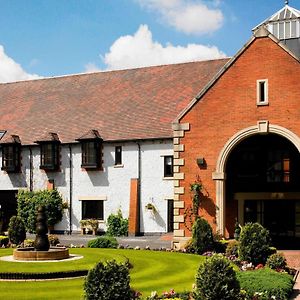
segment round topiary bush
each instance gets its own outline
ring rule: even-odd
[[[195,300],[215,300],[219,299],[226,300],[231,300],[240,299],[240,287],[239,282],[237,279],[236,274],[228,259],[223,256],[219,254],[216,254],[211,257],[207,258],[203,264],[201,264],[196,275],[196,288],[194,294]]]
[[[48,237],[49,242],[50,246],[56,246],[60,243],[59,239],[57,235],[49,234]]]
[[[128,234],[128,219],[123,217],[121,210],[118,210],[117,214],[110,214],[107,220],[107,230],[106,234],[110,236],[127,236]]]
[[[282,253],[275,253],[268,257],[266,264],[269,268],[276,270],[277,269],[285,269],[287,265],[286,259]]]
[[[247,261],[252,263],[255,265],[261,264],[259,263],[265,264],[266,261],[269,254],[270,240],[269,234],[268,230],[258,223],[247,223],[242,229],[239,240],[240,242],[238,253],[241,260]]]
[[[95,239],[89,241],[88,243],[88,247],[91,248],[116,248],[118,247],[118,243],[116,239],[117,238],[112,237],[104,236],[103,237],[99,237]]]
[[[8,236],[10,241],[14,244],[18,245],[22,243],[25,240],[26,236],[26,232],[25,225],[22,219],[23,218],[21,218],[17,216],[12,216],[10,219],[8,229]]]
[[[130,280],[128,267],[124,264],[119,264],[114,260],[105,263],[99,262],[94,268],[89,271],[84,283],[85,299],[92,300],[130,300],[131,298]]]
[[[195,250],[196,254],[201,254],[207,251],[212,249],[214,244],[214,241],[212,229],[208,222],[205,219],[198,217],[193,225],[192,231],[192,235],[193,247]]]

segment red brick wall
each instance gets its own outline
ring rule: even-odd
[[[250,126],[256,125],[258,120],[268,120],[270,124],[282,126],[300,136],[300,87],[299,83],[300,73],[300,63],[269,38],[265,37],[256,39],[202,98],[180,121],[180,123],[190,123],[190,131],[185,132],[185,136],[180,141],[185,147],[185,151],[180,153],[180,158],[185,158],[185,164],[179,171],[185,173],[185,179],[180,181],[180,186],[185,188],[185,194],[180,196],[180,200],[184,200],[186,205],[192,204],[189,192],[189,184],[195,181],[196,175],[200,177],[207,195],[203,202],[203,208],[201,212],[215,228],[215,215],[216,207],[215,202],[216,196],[215,183],[212,179],[212,174],[215,170],[218,157],[226,142],[239,131]],[[258,79],[268,79],[269,106],[256,106],[256,83]],[[226,227],[232,227],[233,222],[229,222],[237,213],[237,207],[227,207],[227,221]],[[196,157],[204,157],[207,164],[207,169],[200,169],[196,162]],[[185,229],[185,236],[190,235],[182,222],[179,229]],[[181,209],[180,214],[184,214],[184,209]]]

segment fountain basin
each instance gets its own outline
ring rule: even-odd
[[[18,248],[13,251],[13,257],[15,260],[24,261],[33,261],[54,260],[60,260],[69,258],[69,249],[68,249],[64,247],[52,247],[47,251],[38,251],[33,247],[29,247],[27,248]]]

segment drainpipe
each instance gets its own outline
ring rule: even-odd
[[[29,177],[30,183],[30,192],[34,191],[33,190],[33,158],[32,149],[33,148],[29,147],[30,157],[30,179]]]
[[[73,163],[72,158],[72,148],[70,144],[69,146],[69,156],[70,154],[69,163],[69,167],[70,171],[69,176],[70,185],[69,194],[69,233],[71,236],[72,232],[72,207],[73,189],[73,171],[72,167]]]
[[[138,234],[140,234],[140,216],[141,198],[141,147],[139,142],[137,142],[138,150],[138,224],[137,229],[138,227]]]

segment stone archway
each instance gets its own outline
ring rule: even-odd
[[[257,125],[252,126],[244,129],[238,132],[230,138],[224,146],[219,155],[216,166],[216,171],[212,174],[212,178],[216,181],[216,203],[217,209],[216,214],[217,226],[217,230],[221,233],[219,234],[225,235],[225,231],[226,197],[226,193],[225,189],[226,175],[225,171],[226,169],[226,164],[230,154],[235,147],[242,141],[247,138],[257,134],[266,134],[271,133],[276,134],[285,138],[291,142],[297,149],[300,154],[300,138],[295,134],[289,130],[283,127],[276,125],[269,124],[269,121],[258,121]]]

